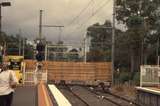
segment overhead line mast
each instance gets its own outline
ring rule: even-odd
[[[40,14],[39,27],[39,39],[41,43],[42,37],[42,14],[43,10],[40,10]]]
[[[116,0],[113,0],[113,23],[112,28],[113,26],[112,31],[112,52],[111,56],[112,62],[111,60],[112,64],[112,84],[114,84],[114,72],[115,66],[114,68],[115,54],[115,26],[116,12]]]

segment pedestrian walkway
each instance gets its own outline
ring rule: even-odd
[[[13,101],[13,106],[36,106],[37,104],[37,100],[36,97],[37,99],[36,95],[37,96],[36,92],[37,94],[36,87],[18,87],[15,92],[14,94]]]

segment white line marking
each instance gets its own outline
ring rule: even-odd
[[[148,88],[140,87],[135,87],[138,89],[143,90],[147,92],[148,91],[150,93],[152,93],[160,95],[160,91],[154,90]]]
[[[65,97],[56,87],[56,86],[52,84],[53,85],[48,85],[49,89],[51,90],[52,94],[54,97],[58,105],[59,106],[73,106],[71,104]]]

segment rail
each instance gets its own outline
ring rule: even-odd
[[[97,92],[96,90],[92,89],[92,90],[88,88],[85,87],[85,89],[98,96],[98,97],[102,97],[101,98],[110,102],[118,106],[125,106],[125,104],[128,104],[126,106],[140,106],[140,105],[132,101],[119,96],[109,92]],[[108,94],[107,96],[103,95],[105,94],[103,93]],[[118,102],[119,99],[121,102]]]
[[[81,101],[87,106],[91,106],[77,94],[66,84],[63,85],[67,88],[67,90],[73,94],[73,95]]]

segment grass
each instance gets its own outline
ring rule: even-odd
[[[135,86],[130,85],[126,84],[122,84],[113,86],[112,87],[111,91],[116,94],[120,96],[123,96],[129,99],[133,99],[132,100],[136,98],[136,91]]]

